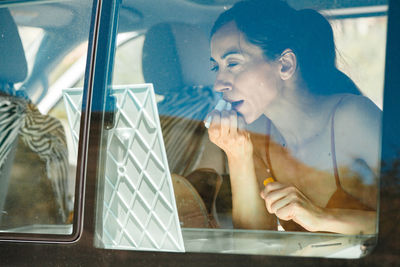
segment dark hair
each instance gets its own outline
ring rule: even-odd
[[[274,60],[278,58],[285,49],[291,49],[296,55],[300,72],[310,91],[315,94],[326,95],[338,93],[347,93],[360,94],[359,90],[351,79],[336,67],[336,51],[335,47],[332,27],[325,17],[316,11],[311,9],[296,10],[291,7],[285,2],[278,0],[250,0],[237,2],[234,6],[221,14],[215,22],[211,31],[211,37],[222,27],[228,23],[233,21],[249,42],[258,46],[262,49],[267,59]]]

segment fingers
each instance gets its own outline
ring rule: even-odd
[[[275,213],[279,218],[279,216],[287,206],[295,202],[296,202],[296,198],[293,195],[289,194],[290,195],[286,195],[274,202],[269,205],[270,209],[270,213]],[[289,219],[285,217],[281,219]]]
[[[300,210],[301,207],[297,201],[290,201],[285,205],[278,209],[277,209],[275,213],[278,218],[286,221],[291,220],[297,221],[296,220],[296,214],[298,214]]]
[[[228,111],[224,110],[220,112],[218,110],[214,110],[207,116],[206,123],[210,122],[209,125],[209,134],[211,130],[212,135],[217,138],[221,136],[225,136],[229,135],[235,138],[239,130],[243,131],[245,128],[245,123],[244,119],[240,116],[233,110]]]
[[[264,189],[261,193],[261,197],[265,200],[266,207],[269,213],[275,213],[277,208],[280,208],[287,204],[290,199],[287,198],[289,192],[288,187],[278,182],[271,182],[266,185]]]
[[[210,118],[211,116],[211,121],[210,128],[212,128],[220,125],[221,117],[221,113],[219,111],[215,110],[213,110],[209,115]]]
[[[267,195],[272,192],[283,188],[287,187],[287,186],[281,183],[277,182],[271,182],[267,184],[261,192],[261,194],[260,194],[263,199],[265,199]]]
[[[230,126],[230,132],[231,136],[235,137],[237,136],[238,128],[238,121],[240,117],[239,117],[235,111],[231,110],[229,111],[228,111],[226,115],[229,116]]]
[[[246,131],[246,124],[244,118],[242,116],[238,116],[237,121],[237,128],[240,133],[242,133]]]
[[[324,210],[317,205],[316,205],[305,195],[294,186],[286,186],[277,182],[267,183],[264,190],[260,194],[265,201],[266,207],[269,213],[274,214],[280,219],[285,221],[292,220],[306,229],[310,231],[317,231],[320,227],[320,220],[324,215]]]
[[[252,155],[252,144],[250,138],[250,134],[244,130],[245,128],[245,123],[243,118],[234,110],[227,111],[225,110],[221,111],[213,110],[209,115],[206,121],[211,121],[208,131],[210,141],[214,143],[224,151],[228,157],[238,158],[246,156]]]
[[[229,112],[224,110],[224,111],[221,112],[220,128],[221,132],[221,136],[225,136],[229,134],[230,132],[231,126],[231,120],[229,114]]]
[[[296,188],[292,186],[288,187],[278,182],[273,182],[267,184],[264,189],[261,193],[261,197],[265,200],[265,204],[267,209],[269,213],[277,215],[279,219],[288,220],[293,219],[294,213],[295,215],[294,209],[298,204],[301,200],[301,195]]]

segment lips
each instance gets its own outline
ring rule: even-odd
[[[244,100],[238,100],[240,101],[235,101],[231,102],[232,108],[233,109],[237,111],[238,111],[238,110],[242,105],[244,102]]]

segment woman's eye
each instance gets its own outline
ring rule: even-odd
[[[213,65],[212,67],[211,65],[211,71],[216,72],[218,71],[218,66],[217,65]]]
[[[236,66],[238,66],[239,63],[237,62],[229,62],[227,65],[228,68],[232,68]]]

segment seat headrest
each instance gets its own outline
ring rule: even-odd
[[[27,64],[24,51],[17,27],[8,9],[4,8],[0,8],[0,59],[1,57],[0,66],[0,83],[7,83],[5,84],[15,83],[23,81],[26,77],[27,73]]]
[[[162,23],[154,26],[148,30],[143,47],[142,66],[145,81],[153,83],[156,94],[164,95],[189,86],[209,86],[213,84],[214,78],[214,74],[210,70],[209,60],[210,56],[209,43],[207,34],[198,27],[192,25],[180,23]]]

